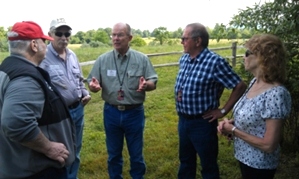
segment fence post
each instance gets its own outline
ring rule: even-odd
[[[235,67],[236,65],[236,61],[237,47],[237,42],[233,42],[232,45],[232,66]]]

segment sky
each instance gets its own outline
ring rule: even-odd
[[[198,22],[213,29],[216,23],[228,24],[231,18],[238,13],[240,9],[246,9],[247,6],[252,8],[255,3],[269,2],[272,0],[183,0],[107,0],[57,0],[52,0],[48,1],[38,0],[6,0],[1,2],[0,19],[0,27],[7,28],[17,22],[25,21],[29,20],[38,23],[46,34],[48,32],[51,21],[56,18],[65,18],[66,22],[73,28],[73,34],[79,31],[97,30],[99,28],[112,28],[115,23],[122,22],[128,23],[134,29],[147,30],[152,31],[156,28],[161,27],[166,27],[168,31],[174,31],[181,27],[183,29],[188,23]]]

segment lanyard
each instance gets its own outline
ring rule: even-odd
[[[119,70],[118,69],[116,61],[115,53],[113,51],[113,56],[116,69],[118,80],[120,84],[120,90],[122,90],[122,86],[124,81],[124,78],[126,74],[129,61],[129,57],[127,60],[127,62],[124,74],[123,75],[122,80],[120,80]]]

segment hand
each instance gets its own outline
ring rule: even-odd
[[[93,92],[97,92],[102,89],[100,85],[98,80],[94,77],[92,77],[92,79],[89,84],[89,89]]]
[[[138,92],[145,91],[147,87],[147,83],[143,76],[141,78],[140,76],[139,83],[139,88],[137,90]]]
[[[220,134],[227,135],[232,133],[232,129],[234,126],[234,120],[232,119],[228,120],[230,119],[225,118],[221,121],[220,121],[217,127],[217,129]]]
[[[224,118],[224,120],[219,122],[218,126],[217,127],[218,132],[222,135],[227,137],[227,138],[229,142],[230,145],[230,141],[233,140],[233,137],[231,129],[229,131],[228,127],[229,129],[232,125],[233,126],[234,121],[232,120],[233,119],[229,120],[226,118]]]
[[[61,163],[62,167],[63,166],[65,165],[65,161],[68,157],[69,156],[69,152],[66,148],[64,144],[55,142],[50,142],[50,147],[45,154],[45,155],[51,159],[55,160]]]
[[[202,117],[205,119],[209,119],[209,122],[211,122],[220,118],[224,116],[221,112],[220,109],[213,109],[215,110],[210,110],[205,113],[204,113]]]
[[[84,96],[81,100],[81,101],[84,107],[91,99],[91,96],[89,95]]]
[[[225,121],[220,121],[218,124],[217,129],[220,134],[224,135],[223,128],[223,127],[225,123]]]

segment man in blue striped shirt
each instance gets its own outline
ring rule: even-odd
[[[199,156],[202,169],[201,172],[203,179],[219,179],[219,170],[217,162],[218,150],[218,140],[217,131],[218,119],[226,115],[232,108],[235,103],[240,97],[246,89],[246,85],[236,73],[232,69],[225,59],[208,49],[209,35],[205,27],[199,23],[193,23],[187,25],[184,30],[181,42],[184,48],[184,53],[178,62],[180,66],[175,85],[175,92],[176,108],[179,118],[178,130],[179,132],[179,153],[180,165],[178,175],[178,179],[194,179],[196,176],[196,154],[200,155]],[[220,110],[219,106],[219,100],[223,92],[224,88],[233,89],[228,100]]]

